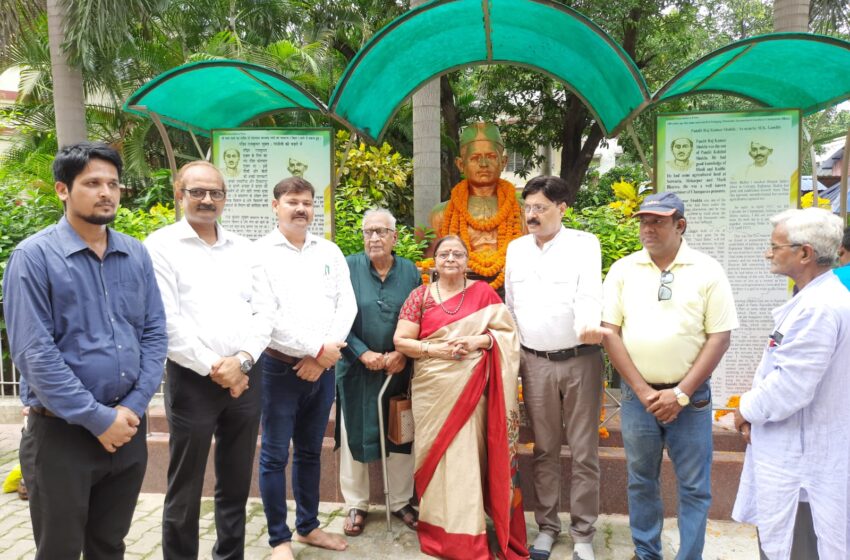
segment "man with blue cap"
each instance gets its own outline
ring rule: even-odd
[[[712,426],[710,376],[729,346],[731,330],[738,326],[731,288],[721,265],[709,256],[690,248],[683,237],[687,226],[684,203],[676,194],[665,192],[647,196],[635,214],[640,221],[640,238],[644,248],[613,263],[603,285],[603,327],[610,329],[603,342],[612,363],[622,377],[621,427],[627,461],[630,526],[638,560],[660,560],[663,509],[660,492],[660,471],[664,447],[672,461],[678,484],[680,545],[677,560],[701,559],[711,494]]]

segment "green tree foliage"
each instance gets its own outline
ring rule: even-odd
[[[124,233],[142,241],[151,233],[167,225],[174,223],[175,214],[172,207],[157,204],[149,209],[140,209],[133,210],[123,206],[119,208],[116,214],[115,220],[111,226],[118,231]]]
[[[426,234],[423,239],[418,239],[412,227],[413,191],[411,182],[412,162],[393,150],[386,142],[380,147],[373,147],[360,143],[351,142],[347,132],[341,130],[337,135],[337,165],[339,172],[339,183],[335,192],[335,241],[345,255],[349,255],[363,250],[362,219],[365,212],[372,208],[386,208],[397,218],[398,241],[395,250],[397,254],[415,261],[421,259],[423,252],[434,235]]]
[[[619,181],[625,181],[639,187],[647,183],[649,179],[641,165],[637,164],[617,165],[601,175],[595,170],[588,173],[586,182],[578,193],[576,200],[573,207],[576,211],[609,204],[615,200],[615,195],[612,184]]]
[[[566,227],[593,233],[599,239],[602,255],[602,271],[604,276],[615,261],[642,248],[638,235],[638,223],[636,219],[625,217],[621,212],[606,205],[598,207],[587,207],[577,211],[569,207],[562,221]]]

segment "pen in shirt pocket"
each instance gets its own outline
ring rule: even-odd
[[[329,276],[330,274],[330,269],[329,265],[325,265],[324,270],[324,274],[325,276]]]

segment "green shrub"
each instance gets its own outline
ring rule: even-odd
[[[567,209],[563,222],[566,227],[589,232],[595,234],[601,244],[603,275],[607,273],[613,262],[638,250],[642,247],[638,234],[638,220],[625,217],[620,211],[606,205],[599,207],[582,209],[578,211],[571,208]]]
[[[363,143],[354,144],[347,150],[349,142],[349,133],[345,131],[338,131],[336,143],[336,156],[340,177],[336,192],[336,199],[355,199],[369,205],[363,210],[373,207],[387,208],[401,223],[410,225],[412,221],[413,205],[413,191],[411,178],[413,167],[411,160],[394,151],[390,145],[385,143],[380,147],[368,146]]]
[[[620,181],[625,181],[639,186],[649,180],[641,164],[634,165],[619,165],[600,175],[597,171],[588,172],[585,182],[577,194],[576,200],[573,206],[576,210],[604,205],[614,201],[616,197],[612,187],[613,183]]]
[[[369,208],[386,208],[396,217],[398,238],[394,251],[400,256],[416,261],[421,259],[425,249],[433,238],[433,232],[426,231],[422,239],[418,239],[412,226],[413,190],[411,182],[412,162],[393,150],[389,144],[384,143],[380,148],[368,146],[362,143],[351,147],[346,151],[349,136],[347,131],[340,131],[337,135],[337,164],[341,170],[339,183],[335,192],[335,242],[346,256],[363,250],[362,217]]]
[[[123,206],[119,208],[112,226],[115,230],[134,237],[142,242],[152,232],[174,222],[174,209],[170,207],[158,203],[148,210],[141,209],[131,210]]]
[[[5,270],[9,256],[16,246],[24,239],[59,220],[63,212],[63,208],[51,185],[19,190],[13,186],[5,185],[0,190],[0,281]]]

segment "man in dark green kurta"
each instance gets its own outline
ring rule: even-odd
[[[359,311],[346,341],[347,345],[336,367],[337,391],[337,444],[340,448],[340,487],[348,509],[343,531],[350,537],[362,533],[369,502],[368,463],[381,459],[377,406],[378,393],[388,374],[393,376],[384,397],[384,422],[388,419],[388,397],[408,392],[412,366],[403,355],[394,349],[393,336],[401,307],[411,291],[421,283],[419,272],[410,260],[393,255],[392,249],[397,239],[394,216],[384,210],[369,210],[363,220],[364,252],[349,256],[347,260]],[[386,440],[389,457],[387,461],[390,491],[390,510],[410,528],[416,527],[417,513],[408,503],[413,493],[413,460],[411,444],[398,446]]]

